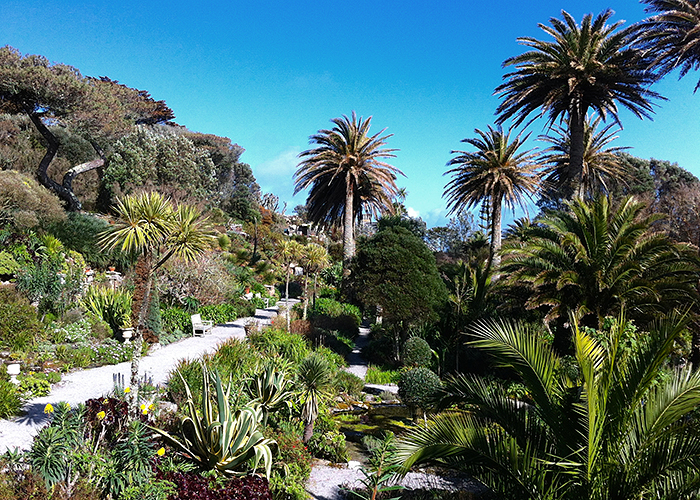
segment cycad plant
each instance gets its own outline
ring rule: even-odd
[[[214,470],[229,476],[244,475],[250,472],[255,472],[262,459],[266,475],[269,477],[272,463],[272,452],[270,446],[276,443],[272,440],[265,438],[260,430],[264,411],[257,405],[248,405],[232,412],[230,406],[230,384],[225,387],[217,371],[211,373],[202,363],[203,381],[201,409],[198,413],[188,383],[181,376],[187,399],[185,412],[187,416],[180,423],[180,435],[176,437],[160,429],[153,429],[180,452],[182,456],[204,470]],[[212,403],[216,397],[216,409]],[[210,393],[213,386],[214,394]]]
[[[477,340],[472,344],[487,353],[499,366],[511,369],[527,387],[527,396],[519,399],[509,396],[504,382],[491,382],[474,375],[461,375],[448,381],[442,397],[442,405],[468,404],[471,411],[451,413],[435,419],[429,427],[412,430],[398,445],[398,455],[404,472],[415,464],[434,463],[466,471],[505,499],[619,499],[696,498],[700,491],[700,476],[697,471],[700,455],[700,437],[696,411],[700,401],[700,372],[693,372],[689,366],[673,368],[666,366],[674,343],[689,321],[687,317],[673,313],[658,320],[646,335],[637,335],[634,342],[625,342],[625,321],[621,320],[606,334],[578,328],[572,318],[575,335],[575,361],[572,366],[529,328],[502,321],[480,322],[472,331]]]

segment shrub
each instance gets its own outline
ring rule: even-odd
[[[0,380],[0,418],[8,418],[19,414],[24,403],[22,393],[18,390],[16,385],[8,380]]]
[[[61,339],[57,342],[78,343],[86,342],[91,335],[92,331],[90,322],[86,319],[81,319],[77,321],[61,327],[57,327],[54,335],[54,339]]]
[[[323,346],[316,349],[315,353],[326,359],[326,360],[332,368],[333,371],[338,371],[340,368],[349,366],[344,357],[328,348]]]
[[[13,351],[23,351],[32,345],[44,335],[44,328],[37,318],[36,311],[27,300],[16,293],[12,287],[0,287],[0,345]]]
[[[133,348],[133,344],[128,344],[122,343],[114,339],[107,339],[96,348],[96,352],[93,359],[99,364],[117,364],[123,362],[128,361],[132,358]]]
[[[161,315],[162,329],[166,334],[171,333],[171,334],[178,330],[184,333],[191,333],[191,314],[179,307],[170,307],[161,311]]]
[[[19,390],[22,393],[29,399],[46,396],[51,392],[51,385],[46,376],[42,373],[30,372],[26,374],[20,374],[17,379],[20,381]]]
[[[440,379],[435,373],[426,368],[415,368],[401,373],[399,384],[399,396],[402,402],[413,409],[418,408],[425,410],[432,406],[433,398],[442,386]]]
[[[255,312],[255,306],[247,301],[239,301],[241,302],[219,304],[215,305],[203,306],[199,308],[199,313],[203,319],[212,320],[216,324],[223,324],[232,322],[241,317],[250,316],[254,316]]]
[[[351,304],[342,303],[330,298],[318,298],[315,304],[310,307],[309,316],[312,320],[314,325],[320,328],[331,330],[338,330],[344,334],[352,338],[356,337],[361,320],[361,314],[359,308]]]
[[[4,251],[0,251],[0,275],[14,275],[21,267],[20,265],[14,258],[10,253],[3,250]]]
[[[288,332],[282,329],[268,328],[257,332],[253,332],[248,338],[251,343],[264,353],[271,356],[277,354],[290,361],[297,364],[311,353],[308,341],[299,335]]]
[[[232,338],[220,344],[212,357],[212,364],[218,368],[226,379],[230,376],[234,382],[250,377],[253,373],[258,365],[261,359],[259,351],[249,343],[243,340]]]
[[[65,213],[57,196],[42,186],[32,177],[13,170],[1,170],[0,175],[0,205],[10,220],[18,230],[22,231],[40,226],[44,227],[54,221],[65,219]]]
[[[369,365],[365,378],[365,382],[369,384],[385,385],[392,384],[398,384],[400,379],[401,374],[399,371],[380,368],[373,365]]]
[[[132,293],[121,289],[113,289],[105,287],[91,286],[86,291],[81,302],[82,306],[89,312],[105,321],[110,327],[115,337],[119,337],[122,328],[131,325]]]
[[[409,338],[403,348],[402,359],[404,366],[411,367],[429,367],[432,360],[433,353],[428,343],[421,337],[414,336]]]
[[[130,262],[129,256],[123,255],[118,251],[106,252],[98,245],[98,235],[110,226],[107,221],[93,215],[73,212],[66,219],[52,224],[48,228],[49,232],[61,241],[66,249],[73,250],[80,253],[88,264],[96,268],[103,268],[110,264],[115,264],[121,267],[126,267]]]
[[[338,370],[334,376],[333,385],[336,392],[344,392],[357,397],[362,391],[365,384],[364,380],[357,376],[344,370]]]

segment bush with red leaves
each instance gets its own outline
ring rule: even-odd
[[[263,477],[251,475],[239,478],[231,478],[223,485],[217,484],[213,479],[204,477],[196,473],[169,472],[165,473],[159,471],[156,475],[157,479],[166,480],[175,484],[177,492],[167,500],[272,500],[267,479]]]

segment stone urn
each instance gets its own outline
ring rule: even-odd
[[[16,362],[11,362],[7,364],[7,373],[10,377],[11,382],[19,386],[19,382],[16,377],[20,374],[20,364]]]
[[[130,339],[133,338],[133,334],[134,330],[132,327],[128,327],[122,329],[121,333],[124,340],[124,343],[130,343]]]

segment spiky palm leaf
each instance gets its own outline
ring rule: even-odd
[[[680,68],[680,79],[691,70],[697,70],[700,66],[700,3],[696,0],[642,0],[647,6],[645,10],[653,15],[639,24],[640,41],[643,49],[650,50],[654,57],[653,67],[663,75],[667,74],[676,68]],[[700,79],[694,88],[695,92],[700,86]]]
[[[568,379],[558,368],[560,360],[544,342],[535,338],[528,329],[503,322],[483,322],[474,327],[478,347],[499,363],[512,368],[530,389],[531,401],[519,401],[508,397],[498,381],[488,383],[476,376],[462,376],[448,380],[443,397],[443,405],[469,404],[470,411],[446,414],[425,427],[412,431],[398,443],[398,458],[406,472],[414,464],[436,463],[466,471],[487,485],[502,498],[570,499],[693,498],[700,493],[700,478],[695,472],[700,456],[700,440],[695,419],[689,417],[700,403],[700,375],[688,369],[670,370],[664,378],[658,376],[673,347],[673,342],[687,325],[687,317],[672,314],[660,320],[649,334],[640,337],[638,348],[621,349],[622,326],[613,329],[604,345],[573,324],[575,335],[575,355],[581,374],[579,379]]]

